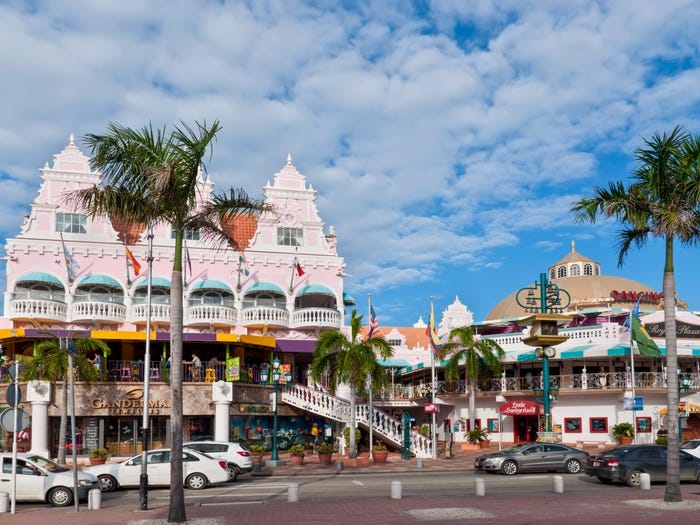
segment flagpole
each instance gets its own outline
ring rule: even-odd
[[[124,242],[125,252],[125,263],[126,269],[127,285],[131,285],[131,282],[129,268],[129,259],[126,253],[128,249],[126,242]]]
[[[289,290],[290,294],[293,290],[293,286],[294,274],[297,268],[298,260],[298,249],[295,249],[295,255],[292,264],[290,281]]]
[[[367,378],[369,390],[368,417],[368,426],[370,455],[370,461],[372,461],[372,452],[371,454],[373,443],[373,414],[372,379],[371,372],[368,372],[368,378]],[[371,293],[368,293],[368,317],[369,323],[371,326]],[[368,326],[368,335],[371,327]]]
[[[431,402],[434,408],[435,407],[436,399],[436,393],[435,384],[436,380],[435,375],[435,348],[432,339],[434,327],[434,317],[433,296],[430,296],[431,313],[430,322],[430,336],[431,342],[430,344],[431,350]],[[432,417],[432,455],[433,459],[437,459],[437,452],[436,443],[437,439],[436,426],[436,414],[434,410],[431,415]]]

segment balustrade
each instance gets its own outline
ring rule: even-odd
[[[10,307],[9,318],[31,318],[47,320],[67,321],[67,303],[42,299],[15,299],[10,302]]]
[[[110,302],[86,301],[72,303],[71,311],[71,320],[75,321],[84,320],[124,321],[126,317],[126,306],[122,304]]]
[[[341,323],[340,314],[338,310],[325,308],[301,308],[295,310],[293,314],[293,325],[295,328],[312,327],[324,327],[339,328]]]
[[[196,305],[185,308],[184,324],[188,325],[199,324],[208,324],[212,323],[219,324],[224,324],[232,326],[236,324],[237,320],[237,313],[234,308],[220,305]]]
[[[266,325],[283,326],[285,327],[289,325],[289,312],[285,309],[273,307],[257,306],[258,307],[245,308],[241,310],[240,321],[242,325]]]

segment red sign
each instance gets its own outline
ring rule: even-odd
[[[439,408],[437,404],[431,403],[426,403],[424,406],[426,414],[427,413],[435,413],[439,412]]]
[[[531,401],[514,400],[500,405],[499,410],[503,415],[517,416],[526,415],[537,415],[542,413],[542,405]]]

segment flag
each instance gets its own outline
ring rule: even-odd
[[[643,325],[641,323],[637,316],[631,314],[630,318],[631,326],[631,339],[636,342],[641,355],[647,357],[658,357],[662,355],[661,352],[655,342],[651,339]]]
[[[367,338],[371,338],[378,333],[379,324],[373,308],[370,304],[369,311],[369,328]]]
[[[135,276],[139,275],[141,272],[141,265],[134,256],[127,246],[125,246],[127,262],[132,266]]]
[[[426,331],[428,336],[430,340],[431,345],[436,352],[441,348],[440,340],[437,333],[435,326],[434,309],[431,301],[431,306],[429,319],[429,323]]]
[[[245,276],[249,276],[250,273],[248,268],[247,261],[243,252],[241,252],[239,256],[239,262],[240,266],[243,270],[243,272]]]
[[[78,263],[74,260],[66,246],[63,239],[63,237],[61,234],[61,240],[67,272],[70,280],[74,280],[78,273],[80,269]]]
[[[192,277],[192,268],[189,250],[187,246],[185,246],[186,254],[186,260],[190,277]]]
[[[295,257],[295,267],[298,278],[299,277],[303,276],[305,273],[297,259]]]

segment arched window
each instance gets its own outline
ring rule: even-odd
[[[567,276],[567,271],[565,266],[560,266],[557,271],[557,276],[558,278],[562,278]]]
[[[584,265],[584,275],[588,275],[587,276],[593,275],[593,266],[589,263],[588,263]]]
[[[570,268],[570,272],[572,276],[577,276],[581,275],[580,271],[580,267],[579,264],[572,264]]]
[[[550,275],[549,278],[550,280],[555,279],[556,275],[555,270],[553,267],[550,271]]]

